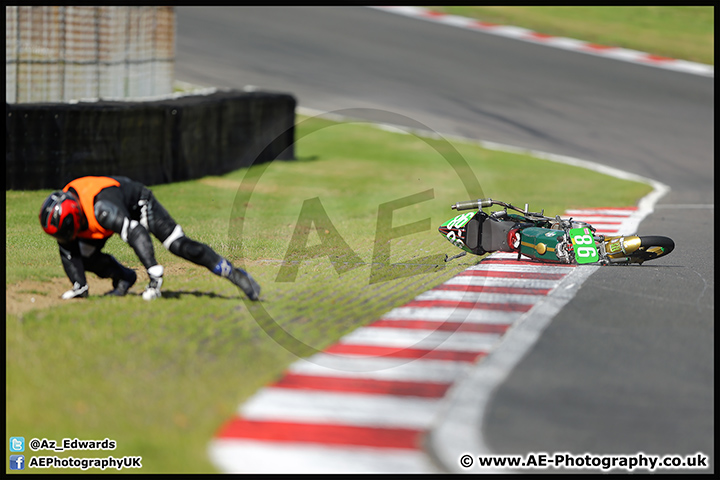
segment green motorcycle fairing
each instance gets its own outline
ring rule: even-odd
[[[474,211],[470,211],[456,216],[443,223],[438,229],[443,236],[455,246],[469,253],[475,253],[471,248],[466,245],[467,237],[467,231],[466,226],[471,219],[478,213]]]

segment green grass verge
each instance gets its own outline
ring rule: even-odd
[[[472,6],[444,7],[427,7],[442,12],[474,18],[493,23],[519,26],[550,35],[568,37],[603,45],[627,48],[663,56],[714,65],[714,6],[708,6],[526,6]]]
[[[106,298],[99,295],[110,288],[109,281],[93,281],[90,299],[62,302],[56,297],[68,287],[54,241],[40,230],[37,219],[39,206],[50,191],[6,191],[6,265],[8,309],[6,316],[6,437],[112,439],[118,442],[116,451],[56,453],[60,456],[142,455],[143,473],[214,472],[207,456],[208,441],[242,401],[279,376],[297,358],[327,347],[345,334],[440,283],[478,260],[466,257],[444,266],[442,257],[459,252],[438,234],[437,226],[454,215],[450,204],[482,195],[559,214],[569,207],[632,206],[651,189],[647,186],[577,168],[457,142],[451,144],[386,131],[364,124],[312,119],[298,123],[297,161],[278,161],[215,177],[154,187],[153,191],[190,237],[205,242],[251,272],[263,286],[262,303],[247,305],[234,285],[170,254],[155,240],[157,258],[167,268],[163,298],[148,304],[138,296],[146,282],[146,274],[131,249],[115,235],[105,250],[140,273],[138,283],[126,298]],[[390,226],[377,233],[379,207],[425,192],[425,200],[392,211]],[[10,307],[26,306],[32,297],[45,305],[11,313]],[[476,178],[480,188],[469,194],[461,179]],[[302,240],[286,260],[286,254],[296,230]]]

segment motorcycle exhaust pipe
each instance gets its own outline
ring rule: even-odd
[[[463,202],[459,202],[451,206],[451,209],[457,210],[457,211],[483,208],[493,206],[493,200],[488,198],[489,199],[480,199],[469,201]]]
[[[605,250],[610,258],[623,258],[633,253],[641,247],[641,241],[639,237],[635,235],[616,237],[605,241]]]

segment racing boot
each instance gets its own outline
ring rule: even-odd
[[[162,297],[161,288],[163,281],[164,267],[158,264],[146,269],[149,277],[149,283],[145,290],[142,294],[142,298],[147,301]]]
[[[115,296],[125,296],[130,288],[133,286],[137,279],[137,276],[134,270],[127,268],[123,267],[122,277],[116,278],[112,278],[113,290],[109,291],[104,295]]]
[[[232,271],[227,278],[242,290],[250,300],[257,301],[259,298],[261,288],[257,282],[245,271],[241,269],[233,267]]]
[[[242,269],[234,267],[228,260],[222,258],[219,262],[212,270],[214,274],[227,278],[235,285],[241,289],[249,299],[254,301],[258,300],[261,290],[259,285],[247,272]]]

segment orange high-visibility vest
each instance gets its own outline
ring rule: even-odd
[[[92,239],[103,239],[112,236],[114,232],[104,228],[99,224],[95,216],[94,209],[94,199],[99,192],[107,187],[120,186],[119,182],[113,178],[101,176],[87,176],[76,179],[69,183],[64,187],[63,191],[67,192],[72,186],[78,194],[80,204],[88,223],[88,228],[79,232],[77,236],[81,238]]]

